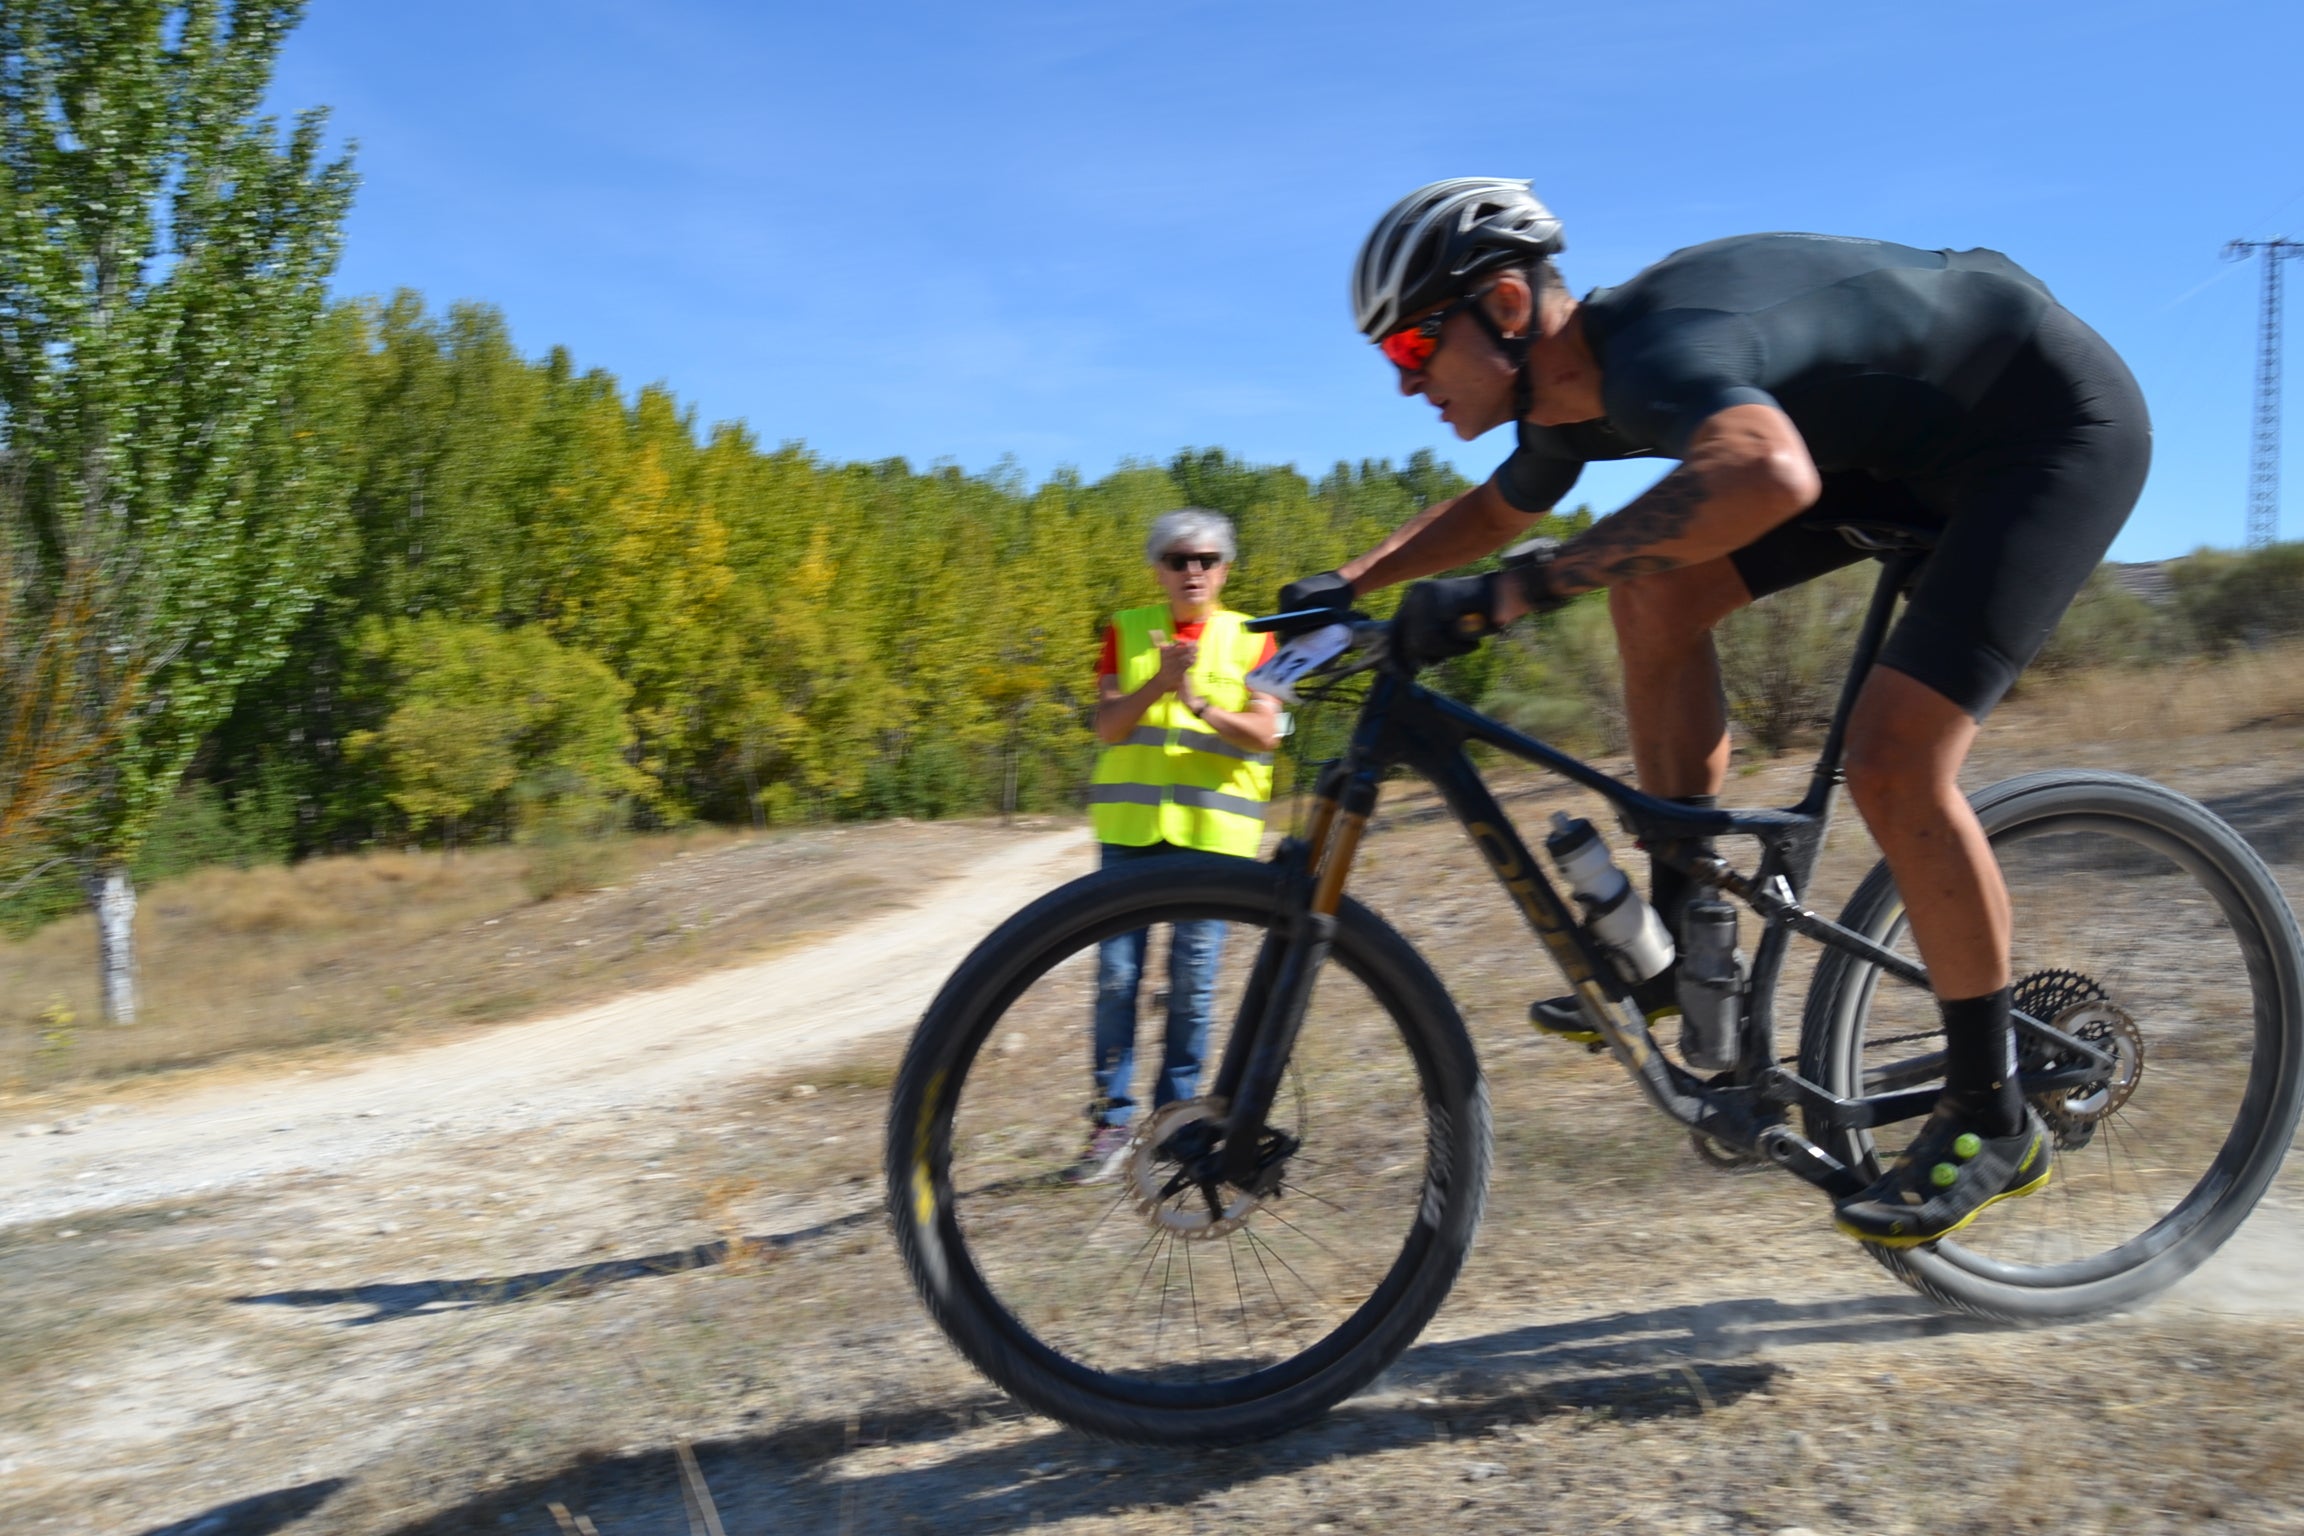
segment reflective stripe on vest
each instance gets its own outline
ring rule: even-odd
[[[1264,801],[1188,786],[1160,786],[1131,783],[1091,785],[1087,798],[1090,805],[1136,805],[1159,806],[1170,801],[1179,805],[1221,811],[1262,821],[1265,810]]]
[[[1179,744],[1191,750],[1262,765],[1270,765],[1273,761],[1273,754],[1252,751],[1225,740],[1210,729],[1181,731]],[[1171,732],[1138,727],[1129,734],[1122,744],[1163,748],[1170,744]]]
[[[1137,847],[1159,842],[1206,851],[1254,857],[1260,844],[1264,806],[1271,792],[1271,756],[1227,742],[1189,712],[1173,692],[1156,700],[1128,736],[1100,753],[1087,799],[1098,840]],[[1245,631],[1241,614],[1222,609],[1206,622],[1190,677],[1194,692],[1210,706],[1230,711],[1245,708],[1248,696],[1244,680],[1263,652],[1264,638]],[[1165,605],[1123,611],[1114,616],[1118,685],[1130,693],[1157,674],[1159,660],[1152,632],[1172,632],[1176,623]]]

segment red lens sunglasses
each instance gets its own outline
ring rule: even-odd
[[[1407,326],[1383,336],[1377,343],[1384,356],[1403,372],[1422,370],[1439,348],[1441,331],[1451,315],[1475,302],[1474,296],[1466,296],[1450,303]]]

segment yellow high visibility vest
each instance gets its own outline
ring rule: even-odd
[[[1174,692],[1157,699],[1122,743],[1106,747],[1097,760],[1088,796],[1093,828],[1100,842],[1132,846],[1165,842],[1192,849],[1249,857],[1257,854],[1272,783],[1272,756],[1227,742],[1189,712]],[[1231,712],[1245,708],[1249,695],[1244,680],[1262,654],[1266,637],[1245,631],[1243,614],[1221,609],[1207,619],[1190,677],[1194,692],[1210,707]],[[1114,616],[1119,686],[1123,693],[1134,691],[1157,674],[1160,656],[1150,637],[1154,629],[1172,635],[1177,626],[1167,605],[1124,610]]]

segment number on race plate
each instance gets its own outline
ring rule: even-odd
[[[1251,672],[1246,681],[1249,688],[1276,696],[1291,705],[1300,703],[1292,685],[1343,652],[1350,643],[1352,632],[1349,625],[1338,623],[1294,637],[1278,648],[1272,658]]]

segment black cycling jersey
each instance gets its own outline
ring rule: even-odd
[[[1518,449],[1497,473],[1498,489],[1520,511],[1548,511],[1572,487],[1585,461],[1653,456],[1681,457],[1696,425],[1724,408],[1743,403],[1774,404],[1794,422],[1820,472],[1860,470],[1891,479],[1937,472],[1991,431],[1975,409],[2054,300],[2039,280],[1993,250],[1929,251],[1880,241],[1806,234],[1763,234],[1718,240],[1674,253],[1618,287],[1594,291],[1580,310],[1585,338],[1600,366],[1605,419],[1557,427],[1520,424]]]
[[[1497,473],[1498,490],[1521,511],[1549,511],[1591,460],[1682,455],[1694,427],[1717,411],[1745,402],[1777,405],[1799,429],[1823,479],[1812,507],[1728,556],[1750,596],[1760,597],[1866,557],[1839,534],[1845,522],[1885,522],[1929,529],[1937,542],[1879,659],[1983,718],[2039,649],[2132,510],[2149,465],[2151,432],[2143,398],[2119,357],[2031,276],[1994,251],[1933,252],[1879,242],[1808,235],[1763,235],[1724,240],[1677,253],[1618,288],[1595,292],[1582,309],[1586,336],[1600,365],[1606,419],[1553,428],[1521,424],[1519,448]]]

